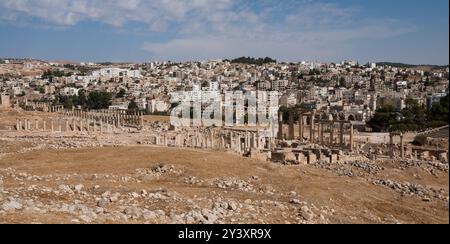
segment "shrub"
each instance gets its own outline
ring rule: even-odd
[[[414,138],[413,145],[419,146],[423,146],[427,144],[427,137],[424,135],[418,135]]]

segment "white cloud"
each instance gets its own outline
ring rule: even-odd
[[[148,27],[140,31],[170,32],[172,37],[165,42],[157,43],[150,41],[144,44],[142,48],[157,58],[182,60],[191,59],[203,59],[242,56],[271,56],[286,60],[311,59],[327,59],[343,56],[351,49],[351,42],[367,39],[381,39],[393,37],[414,31],[414,27],[400,23],[394,20],[371,20],[358,16],[361,10],[353,7],[343,7],[339,5],[308,0],[300,1],[283,0],[279,1],[261,0],[259,9],[252,6],[251,1],[241,0],[0,0],[0,22],[30,22],[37,19],[49,25],[59,27],[71,27],[83,21],[93,21],[109,25],[115,28],[123,28],[128,23],[140,23]]]
[[[232,58],[240,56],[268,56],[287,61],[314,60],[327,61],[338,60],[346,57],[351,51],[353,42],[368,39],[384,39],[411,32],[414,29],[401,27],[390,27],[383,25],[369,25],[352,29],[348,29],[317,31],[291,32],[283,30],[274,34],[262,33],[247,35],[226,35],[222,34],[212,35],[201,35],[190,37],[185,37],[176,39],[162,43],[148,42],[143,45],[143,49],[151,53],[153,57],[162,60],[171,60],[180,61],[196,59],[204,60],[222,58]]]
[[[122,26],[128,22],[138,22],[154,26],[161,27],[162,20],[168,21],[181,22],[189,14],[201,16],[208,13],[212,13],[225,10],[232,4],[232,0],[1,0],[0,6],[3,10],[1,13],[2,16],[7,14],[15,16],[17,19],[30,17],[39,19],[53,25],[66,26],[72,26],[82,21],[87,20],[100,22],[115,26]]]

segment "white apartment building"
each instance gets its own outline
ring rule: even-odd
[[[93,72],[92,76],[96,78],[102,77],[109,78],[123,77],[136,78],[141,78],[143,77],[140,70],[132,70],[116,68],[104,68]]]

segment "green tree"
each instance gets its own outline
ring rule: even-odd
[[[119,89],[121,90],[117,93],[117,97],[119,98],[123,98],[124,97],[126,93],[125,89],[121,88],[123,89]]]
[[[393,106],[389,105],[385,105],[387,106],[382,107],[376,111],[373,117],[368,123],[368,125],[374,130],[372,131],[378,132],[387,131],[389,128],[391,124],[395,123],[397,114]]]
[[[435,102],[432,107],[428,113],[429,128],[430,127],[437,127],[445,125],[448,125],[449,117],[449,96],[447,93],[447,96],[443,98],[438,102]]]
[[[112,97],[111,93],[106,92],[102,92],[94,91],[89,94],[87,101],[87,107],[90,109],[106,109],[111,105],[112,101]]]
[[[138,111],[139,109],[139,108],[136,102],[134,101],[136,100],[133,100],[129,103],[128,110],[134,111]]]
[[[75,99],[74,104],[77,105],[82,106],[83,108],[87,106],[87,101],[86,94],[85,90],[81,89],[80,91],[79,89],[78,95]]]
[[[427,144],[427,137],[424,135],[417,135],[414,139],[413,144],[419,146],[423,146]]]

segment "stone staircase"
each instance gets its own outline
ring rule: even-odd
[[[424,132],[419,134],[420,135],[424,135],[428,137],[437,139],[442,138],[449,138],[449,127],[448,125],[446,126],[430,130]]]

